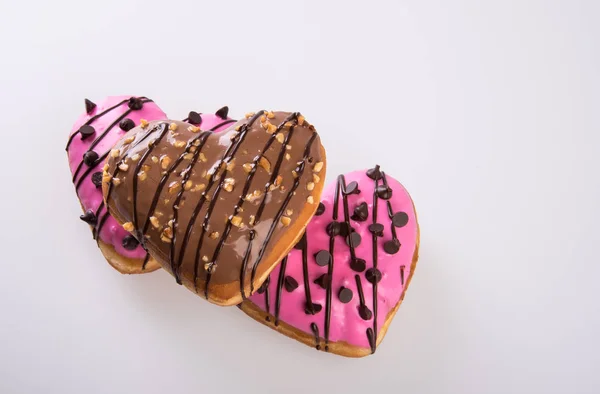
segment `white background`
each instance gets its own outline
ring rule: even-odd
[[[262,1],[143,1],[14,1],[0,1],[0,151],[0,244],[3,252],[0,279],[0,393],[298,393],[600,393],[600,158],[599,1],[445,1]],[[165,272],[133,277],[120,276],[105,263],[80,219],[64,148],[71,125],[84,108],[83,97],[95,100],[118,94],[148,95],[174,118],[183,118],[190,109],[207,112],[228,104],[235,116],[263,107],[302,112],[317,126],[328,152],[328,181],[339,173],[379,165],[406,185],[416,203],[422,230],[421,259],[405,301],[376,355],[356,361],[317,352],[267,329],[235,309],[212,306],[177,285]]]

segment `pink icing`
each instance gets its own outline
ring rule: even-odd
[[[107,209],[102,204],[102,190],[94,185],[91,178],[94,173],[102,171],[104,160],[100,160],[90,172],[87,165],[82,163],[83,156],[94,142],[98,138],[109,128],[109,132],[99,140],[93,149],[100,157],[111,150],[114,145],[126,132],[119,127],[119,119],[124,116],[134,122],[136,126],[140,124],[140,120],[144,119],[149,121],[167,119],[166,114],[153,102],[145,102],[141,109],[129,110],[128,101],[132,96],[111,96],[98,103],[90,113],[83,113],[74,124],[71,132],[71,136],[93,117],[115,106],[112,110],[94,120],[90,124],[95,130],[95,134],[83,140],[79,134],[75,135],[67,149],[71,173],[75,174],[80,164],[81,168],[73,183],[81,183],[77,190],[77,194],[85,211],[90,210],[97,214],[98,222],[102,221]],[[142,259],[147,254],[139,244],[134,250],[129,250],[123,247],[123,239],[130,234],[120,226],[115,219],[107,215],[99,233],[99,238],[104,242],[113,246],[118,254],[129,258]],[[214,114],[203,114],[200,127],[207,130],[215,127],[215,131],[220,131],[226,128],[228,124],[220,117]],[[85,178],[81,180],[86,172]],[[102,205],[100,211],[97,209]]]
[[[359,275],[363,289],[365,305],[373,312],[373,286],[366,278],[366,271],[373,267],[373,237],[368,228],[373,222],[373,196],[375,181],[367,176],[365,171],[357,171],[345,175],[346,186],[356,180],[361,193],[348,196],[349,217],[353,214],[355,207],[364,202],[368,204],[368,216],[365,222],[350,219],[350,224],[361,237],[361,242],[355,249],[356,256],[366,261],[365,272],[356,272],[350,268],[350,249],[343,236],[334,237],[333,264],[329,342],[344,341],[352,345],[365,348],[371,348],[366,331],[373,328],[373,316],[368,321],[360,317],[358,310],[360,303],[355,276]],[[335,181],[324,190],[322,200],[325,210],[323,214],[314,217],[307,227],[308,281],[312,302],[321,305],[322,309],[313,315],[304,312],[307,299],[305,291],[302,255],[302,250],[295,249],[289,254],[285,274],[296,280],[299,286],[289,293],[284,286],[280,293],[280,303],[279,320],[311,335],[316,334],[310,326],[316,323],[322,347],[325,334],[326,306],[326,290],[313,282],[328,271],[328,266],[318,266],[314,255],[321,250],[329,251],[330,236],[326,232],[327,225],[333,221],[332,217],[336,185]],[[388,254],[383,247],[384,243],[392,239],[391,220],[389,216],[386,200],[379,198],[377,204],[377,222],[384,225],[383,237],[377,237],[377,267],[383,276],[377,286],[377,335],[386,320],[386,316],[399,302],[410,274],[418,230],[413,203],[405,188],[396,180],[386,175],[387,184],[392,190],[392,197],[388,200],[391,204],[393,213],[406,212],[409,221],[403,226],[394,228],[401,246],[397,254]],[[275,315],[279,276],[282,264],[279,264],[270,275],[266,291],[261,294],[257,293],[250,297],[251,301],[263,310],[267,310],[266,301],[269,297],[269,314]],[[338,293],[342,286],[351,290],[353,295],[349,303],[341,303]],[[338,222],[344,222],[344,204],[340,194],[338,205]]]

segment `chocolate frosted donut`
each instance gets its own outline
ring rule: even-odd
[[[103,174],[103,192],[110,213],[143,244],[153,257],[182,284],[215,304],[235,305],[257,290],[277,263],[286,255],[302,234],[304,228],[317,209],[324,181],[326,168],[325,153],[315,129],[298,113],[260,111],[245,118],[218,134],[210,134],[189,123],[174,121],[157,121],[134,128],[119,141],[109,155]]]

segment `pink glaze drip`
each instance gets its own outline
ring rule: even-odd
[[[372,348],[367,333],[368,328],[373,329],[373,316],[368,321],[360,317],[358,310],[360,303],[355,275],[359,275],[363,289],[365,304],[373,313],[373,286],[366,278],[366,271],[373,266],[373,236],[368,228],[373,222],[373,200],[375,181],[367,176],[365,171],[356,171],[345,175],[346,186],[356,180],[361,193],[347,196],[350,217],[355,207],[364,202],[368,204],[368,218],[364,222],[349,219],[351,225],[361,237],[361,242],[355,249],[356,256],[366,261],[365,272],[356,272],[350,268],[350,249],[343,236],[335,236],[334,243],[332,285],[330,312],[329,342],[343,341],[358,347]],[[325,207],[324,213],[314,217],[307,227],[306,233],[308,257],[308,278],[311,301],[323,307],[320,311],[313,315],[305,313],[306,298],[304,282],[302,251],[295,249],[288,255],[285,276],[290,276],[297,281],[298,287],[289,293],[284,286],[280,293],[280,303],[279,320],[284,322],[310,335],[315,335],[314,325],[318,328],[320,347],[324,346],[326,311],[326,290],[313,282],[328,271],[328,266],[318,266],[314,255],[321,250],[329,251],[330,236],[326,232],[327,225],[333,221],[332,217],[336,187],[335,181],[324,190],[322,201]],[[389,216],[386,200],[379,198],[377,204],[377,222],[384,225],[383,237],[377,237],[377,267],[383,276],[377,287],[377,335],[383,326],[387,315],[398,303],[407,283],[413,262],[418,230],[413,203],[405,188],[396,180],[386,175],[387,182],[393,193],[389,200],[394,213],[405,212],[409,218],[406,226],[394,228],[401,246],[397,254],[388,254],[383,247],[384,243],[392,239],[391,220]],[[267,290],[261,294],[256,293],[248,299],[266,312],[268,296],[268,313],[275,315],[279,277],[282,264],[273,269],[268,281]],[[342,286],[351,290],[353,295],[350,302],[342,303],[337,295]],[[344,222],[344,204],[340,193],[338,205],[338,222]],[[403,266],[403,279],[400,275]]]
[[[142,119],[149,121],[167,119],[166,114],[153,102],[146,102],[140,110],[129,110],[128,101],[132,96],[111,96],[98,103],[90,113],[83,113],[74,124],[71,133],[71,137],[83,125],[96,115],[101,113],[114,106],[116,107],[93,121],[89,124],[95,129],[96,133],[83,141],[79,134],[74,136],[67,149],[71,173],[75,174],[82,161],[83,155],[87,152],[94,141],[98,138],[119,118],[127,112],[126,118],[131,119],[137,127]],[[97,219],[99,223],[106,214],[106,209],[102,203],[102,190],[94,185],[91,178],[94,173],[101,172],[105,161],[99,161],[92,170],[85,176],[77,190],[77,194],[85,211],[91,210],[95,213],[98,212]],[[139,244],[134,250],[129,250],[123,247],[123,239],[130,234],[121,227],[113,217],[107,215],[99,233],[99,238],[104,242],[114,247],[117,253],[128,258],[143,259],[146,253]],[[110,130],[96,145],[93,149],[101,158],[105,153],[111,150],[114,145],[126,132],[120,128],[118,122]],[[214,114],[202,114],[201,129],[211,129],[216,127],[215,131],[220,131],[226,128],[228,124],[222,125],[225,120]],[[82,176],[88,171],[89,167],[83,163],[74,184],[80,182]],[[102,205],[101,211],[97,209]]]

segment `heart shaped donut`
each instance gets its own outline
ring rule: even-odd
[[[128,96],[110,96],[96,104],[89,100],[85,99],[85,111],[74,124],[66,148],[73,181],[84,213],[80,218],[92,227],[93,238],[97,240],[100,249],[109,263],[120,272],[128,274],[150,272],[160,268],[159,264],[147,253],[135,238],[121,227],[107,212],[102,196],[101,184],[102,176],[102,167],[106,158],[116,142],[128,131],[146,120],[155,120],[166,119],[165,113],[151,100],[144,97]],[[224,106],[214,114],[202,114],[192,111],[185,120],[210,131],[220,131],[236,121],[227,118],[228,108]]]
[[[274,267],[290,250],[302,235],[305,227],[317,209],[326,169],[325,153],[315,129],[298,113],[260,111],[245,118],[218,134],[204,132],[195,126],[180,121],[157,121],[134,128],[119,141],[109,155],[103,174],[104,197],[111,213],[127,232],[132,233],[158,262],[182,284],[213,303],[221,305],[235,305],[258,289]]]
[[[419,230],[415,209],[408,193],[400,183],[376,167],[367,171],[360,171],[338,176],[337,182],[326,189],[316,215],[307,227],[305,235],[286,258],[273,271],[258,292],[241,304],[241,309],[256,320],[282,333],[317,349],[351,357],[360,357],[372,354],[385,335],[389,325],[399,307],[414,271],[418,256]]]

